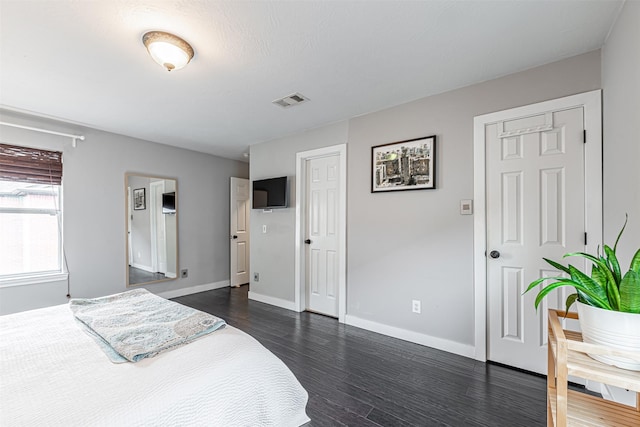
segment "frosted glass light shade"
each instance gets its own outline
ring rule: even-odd
[[[152,31],[143,35],[143,42],[151,57],[159,64],[169,71],[178,70],[185,67],[194,56],[193,48],[185,41],[179,37],[169,33],[158,31]]]

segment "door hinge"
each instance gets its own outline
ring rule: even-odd
[[[586,145],[587,140],[586,133],[587,135],[587,131],[585,130],[583,130],[583,143],[585,143]]]
[[[587,232],[585,232],[584,235],[584,245],[586,246],[588,241],[587,236]]]

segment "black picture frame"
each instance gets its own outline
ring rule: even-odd
[[[133,209],[136,210],[145,210],[146,208],[146,189],[144,188],[140,188],[138,189],[134,189],[133,192]]]
[[[371,154],[371,193],[395,191],[436,189],[436,135],[429,136],[373,146]]]

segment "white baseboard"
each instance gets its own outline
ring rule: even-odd
[[[229,280],[222,281],[194,286],[183,288],[157,293],[157,295],[167,299],[193,294],[197,293],[221,288],[228,287],[230,284]]]
[[[134,263],[130,266],[147,272],[154,273],[155,273],[152,269],[152,267],[150,266]]]
[[[355,316],[346,314],[345,319],[346,324],[396,338],[437,349],[467,357],[473,358],[475,350],[473,346],[464,344],[440,338],[383,324],[368,320],[359,318]]]
[[[289,310],[298,312],[299,311],[296,307],[296,304],[292,301],[290,301],[270,296],[259,294],[249,291],[248,294],[248,299],[272,305]]]

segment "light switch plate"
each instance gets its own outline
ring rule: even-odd
[[[473,200],[469,199],[465,199],[460,201],[460,214],[463,215],[472,215],[473,213]]]

